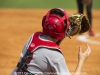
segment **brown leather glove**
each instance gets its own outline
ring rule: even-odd
[[[74,14],[72,14],[69,19],[70,19],[71,26],[71,30],[70,35],[71,36],[81,33],[83,33],[89,30],[90,29],[90,25],[89,21],[86,17],[85,15],[78,13]]]

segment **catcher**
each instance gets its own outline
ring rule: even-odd
[[[49,10],[45,16],[43,17],[42,24],[42,28],[43,28],[42,32],[37,32],[32,35],[26,43],[21,54],[20,60],[19,61],[16,67],[13,71],[11,75],[71,75],[71,73],[69,71],[64,58],[62,51],[59,47],[60,44],[65,37],[70,37],[80,33],[83,33],[89,30],[90,26],[90,25],[87,18],[82,14],[72,14],[71,16],[67,16],[69,15],[63,9],[59,8],[54,8],[50,10]],[[80,75],[81,73],[82,67],[86,59],[89,55],[91,51],[91,50],[87,43],[87,48],[85,52],[83,53],[82,54],[82,49],[83,48],[79,47],[78,59],[78,63],[76,68],[73,74],[72,75]]]

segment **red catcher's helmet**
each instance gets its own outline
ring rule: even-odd
[[[54,8],[49,11],[48,12],[43,18],[42,22],[43,32],[43,33],[52,37],[56,39],[61,40],[65,35],[68,31],[69,29],[70,24],[68,14],[65,12],[66,11],[60,8]]]

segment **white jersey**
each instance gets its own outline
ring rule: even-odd
[[[37,74],[42,75],[70,75],[69,71],[66,65],[66,63],[64,57],[62,53],[54,49],[47,48],[43,47],[44,48],[39,47],[41,48],[36,49],[34,52],[32,60],[28,64],[27,70],[31,73],[35,74],[39,75]],[[19,61],[20,63],[21,59],[25,54],[30,43],[32,39],[32,35],[26,43],[21,54],[21,56]],[[19,67],[16,67],[11,74],[12,75],[18,75],[18,73],[16,72],[18,68]],[[40,38],[44,40],[49,40],[45,38],[46,37],[40,36]]]

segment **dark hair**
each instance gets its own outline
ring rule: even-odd
[[[64,13],[60,10],[58,9],[54,10],[56,9],[51,9],[53,10],[49,13],[52,14],[56,14],[62,17],[64,16]]]

